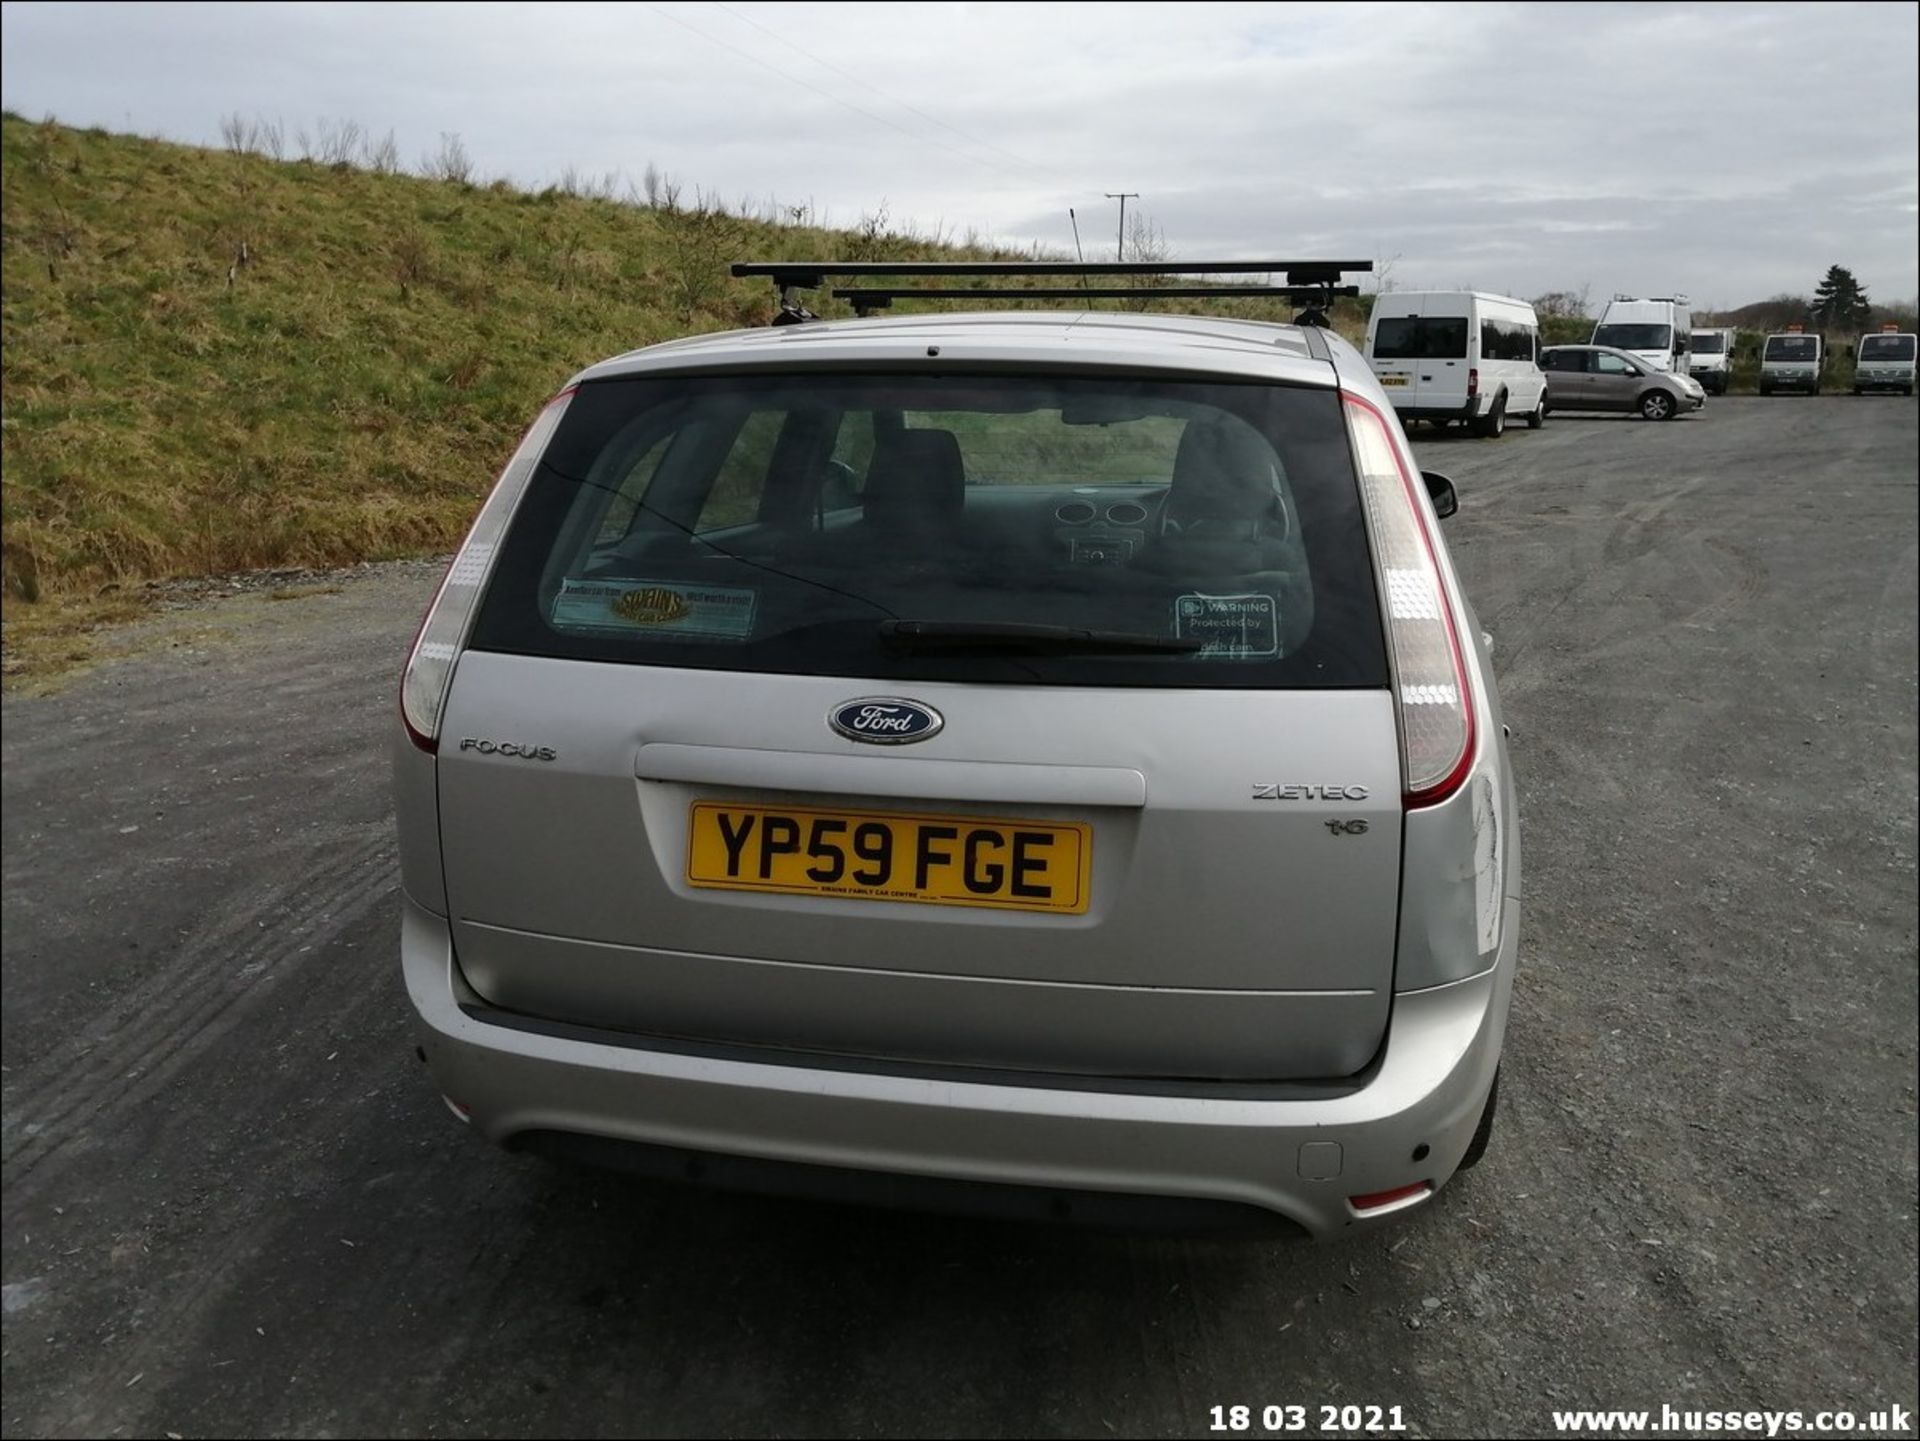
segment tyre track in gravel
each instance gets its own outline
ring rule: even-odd
[[[316,944],[330,934],[321,923],[351,921],[395,890],[396,851],[389,827],[383,826],[306,872],[298,885],[261,889],[225,908],[180,945],[174,962],[135,987],[78,1036],[9,1084],[5,1097],[5,1163],[16,1183],[71,1146],[83,1143],[91,1127],[109,1127],[176,1079],[181,1070],[230,1031],[277,984],[296,984],[302,955],[318,956]]]

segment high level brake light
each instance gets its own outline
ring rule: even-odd
[[[448,570],[435,599],[428,608],[406,664],[401,687],[401,710],[412,743],[431,754],[437,750],[441,715],[458,654],[465,642],[475,607],[491,569],[496,548],[527,487],[538,462],[575,392],[570,389],[556,396],[539,415],[508,462]]]
[[[1475,745],[1473,698],[1428,519],[1413,478],[1378,409],[1355,395],[1344,397],[1349,431],[1370,525],[1387,616],[1402,753],[1405,805],[1432,805],[1454,794],[1471,770]]]

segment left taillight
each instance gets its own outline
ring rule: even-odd
[[[555,397],[535,420],[501,474],[449,567],[435,598],[428,607],[408,657],[401,684],[401,713],[412,744],[431,754],[437,750],[441,718],[456,659],[466,639],[476,605],[490,573],[496,549],[523,496],[541,456],[561,420],[574,393],[571,388]]]

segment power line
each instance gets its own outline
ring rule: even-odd
[[[855,113],[907,136],[919,144],[931,145],[983,168],[996,169],[991,163],[931,137],[919,135],[887,118],[870,111],[778,67],[751,52],[707,32],[656,4],[648,4],[648,9],[714,44],[746,59],[779,76]]]
[[[824,68],[899,106],[929,123],[958,136],[981,149],[989,151],[1052,181],[1064,179],[1058,173],[934,116],[860,76],[824,59],[721,0],[713,0],[715,6]]]

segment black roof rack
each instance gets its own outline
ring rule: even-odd
[[[1136,275],[1263,274],[1285,273],[1289,285],[1335,285],[1344,274],[1371,272],[1371,260],[1266,260],[1127,262],[1027,261],[894,262],[742,262],[731,265],[734,278],[770,277],[779,288],[814,289],[831,276],[880,276],[889,278],[957,276],[1082,277]]]
[[[1352,287],[1338,286],[1346,274],[1371,272],[1369,260],[1261,259],[1256,260],[1087,262],[1083,261],[813,262],[737,262],[730,269],[734,278],[769,277],[780,293],[780,305],[773,324],[789,324],[815,318],[798,303],[793,291],[819,288],[830,277],[934,278],[961,277],[1077,278],[1083,281],[1096,277],[1284,274],[1287,287],[1143,287],[1106,294],[1105,298],[1225,297],[1236,293],[1277,295],[1313,286],[1321,296],[1359,293]],[[834,292],[843,299],[866,295],[878,302],[872,309],[911,294],[932,298],[1014,299],[1016,292],[962,291],[943,294],[935,288],[918,291],[891,288]],[[1100,297],[1084,287],[1070,290],[1035,288],[1019,294],[1019,298],[1086,299]]]
[[[1259,297],[1296,301],[1319,301],[1328,296],[1358,296],[1358,286],[1251,286],[1203,286],[1073,287],[977,287],[834,288],[832,297],[850,301],[859,317],[890,306],[895,299],[974,300],[1087,300],[1213,299]]]

